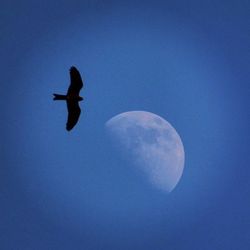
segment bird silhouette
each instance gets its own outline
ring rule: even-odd
[[[69,87],[66,95],[57,94],[53,94],[54,96],[53,100],[65,100],[67,103],[68,115],[66,127],[67,131],[70,131],[76,124],[77,123],[81,113],[81,110],[79,106],[79,101],[81,101],[84,99],[80,96],[79,95],[80,91],[83,86],[83,82],[80,74],[76,67],[72,66],[70,69],[70,85]]]

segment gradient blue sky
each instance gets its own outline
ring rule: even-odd
[[[1,97],[0,150],[1,161],[0,176],[0,250],[17,249],[110,249],[177,250],[248,249],[250,244],[250,189],[249,96],[250,92],[249,81],[249,1],[93,1],[2,1],[0,12]],[[173,125],[183,140],[186,156],[184,172],[180,182],[174,191],[169,195],[152,188],[133,169],[129,161],[121,157],[105,133],[105,122],[117,114],[133,110],[145,110],[161,116]],[[52,92],[65,92],[69,82],[68,68],[72,65],[77,66],[83,75],[85,88],[82,94],[86,99],[81,104],[83,112],[77,127],[69,133],[65,130],[66,104],[52,102]]]

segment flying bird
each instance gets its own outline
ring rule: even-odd
[[[70,85],[69,87],[66,95],[57,94],[53,94],[54,96],[53,100],[65,100],[67,104],[68,114],[67,122],[66,127],[67,131],[70,131],[76,124],[77,123],[80,116],[81,110],[79,106],[79,101],[82,101],[83,99],[79,94],[83,86],[83,82],[80,74],[76,67],[72,66],[70,69]]]

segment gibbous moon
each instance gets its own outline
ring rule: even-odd
[[[131,111],[118,114],[106,122],[106,128],[111,135],[131,156],[130,158],[134,165],[141,169],[141,171],[148,180],[154,187],[166,192],[169,193],[175,188],[181,177],[183,172],[185,154],[183,145],[180,137],[174,128],[168,122],[158,115],[144,111]]]

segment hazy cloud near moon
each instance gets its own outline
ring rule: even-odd
[[[118,115],[109,120],[106,124],[107,127],[118,141],[133,157],[132,161],[138,166],[154,186],[166,192],[171,192],[177,184],[182,174],[184,165],[184,149],[180,137],[171,125],[161,117],[151,113],[143,111],[134,111],[130,112],[126,112]]]

